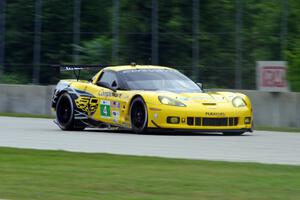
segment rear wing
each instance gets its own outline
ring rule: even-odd
[[[99,69],[99,70],[103,68],[104,68],[104,66],[98,65],[71,65],[73,64],[67,65],[64,64],[60,65],[52,65],[52,67],[59,68],[60,72],[65,71],[73,71],[73,72],[75,76],[77,81],[79,80],[80,76],[81,69],[82,70],[95,69]]]

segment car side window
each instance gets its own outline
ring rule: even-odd
[[[114,72],[108,71],[104,71],[100,78],[98,82],[103,82],[108,83],[111,87],[116,88],[118,87],[118,83],[116,74]]]

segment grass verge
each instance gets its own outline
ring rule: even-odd
[[[75,153],[56,151],[29,150],[8,148],[0,148],[0,198],[8,199],[37,200],[59,200],[63,199],[82,200],[153,200],[180,199],[187,200],[210,199],[240,199],[298,199],[300,195],[300,166],[271,165],[223,162],[170,159],[147,157],[121,156],[116,155]]]
[[[255,130],[272,131],[283,132],[300,132],[300,128],[284,127],[275,127],[261,126],[257,126],[259,127],[255,127]]]

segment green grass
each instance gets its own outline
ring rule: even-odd
[[[72,153],[60,151],[48,151],[0,148],[0,199],[45,200],[135,200],[165,200],[170,199],[174,200],[225,199],[231,200],[236,199],[240,200],[247,199],[275,200],[280,199],[300,199],[300,166],[271,165],[240,163],[170,159],[147,157],[123,156],[103,154]]]
[[[300,128],[284,127],[273,127],[263,126],[259,126],[254,128],[256,129],[255,130],[271,131],[286,132],[300,132]]]

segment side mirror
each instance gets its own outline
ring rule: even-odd
[[[106,88],[112,90],[114,92],[116,92],[116,89],[111,86],[110,85],[109,83],[105,82],[99,82],[101,81],[97,82],[97,84],[98,86]]]
[[[205,90],[203,88],[203,83],[197,83],[197,84],[201,90]]]
[[[115,88],[117,88],[117,82],[115,81],[112,82],[112,87]]]

